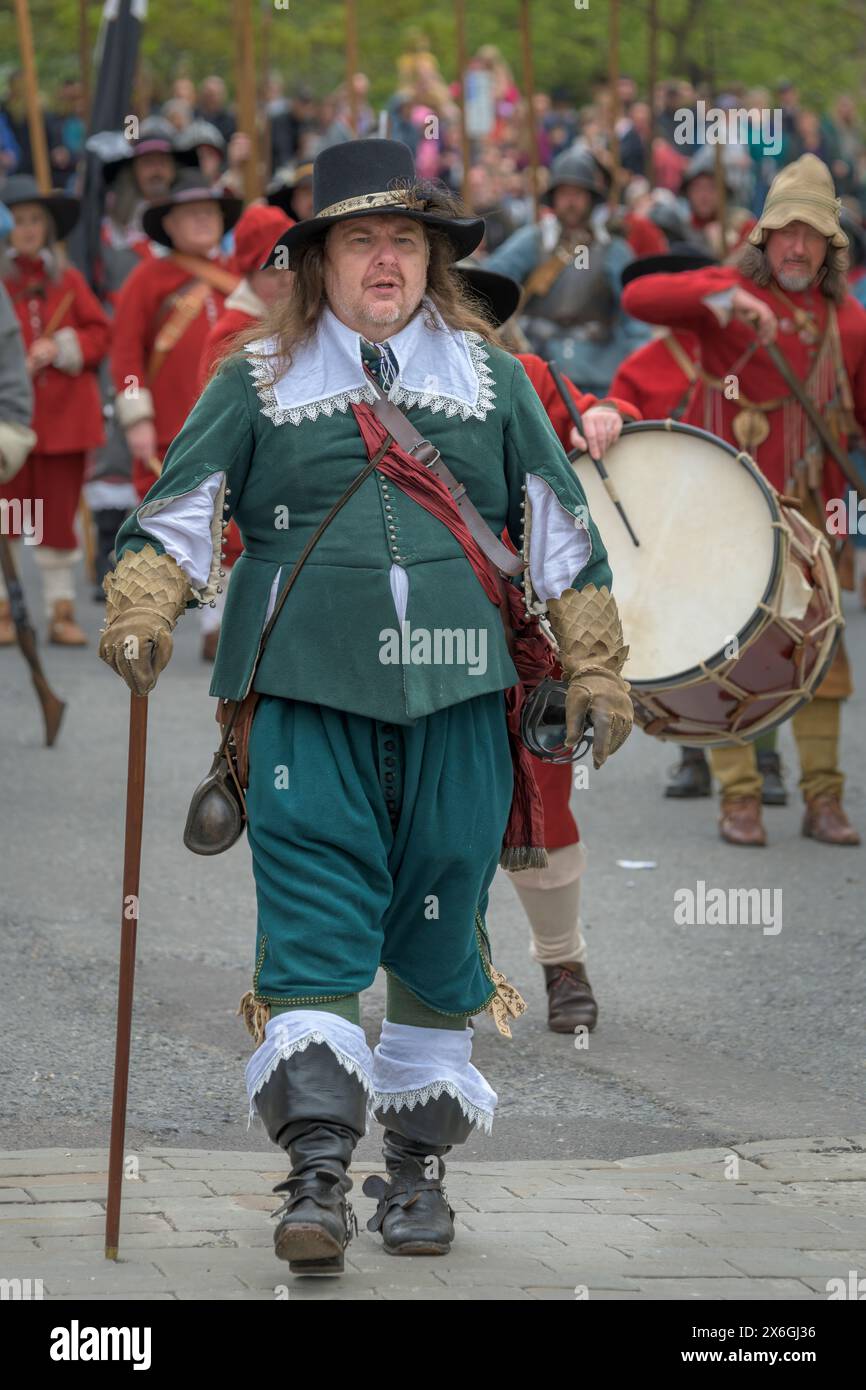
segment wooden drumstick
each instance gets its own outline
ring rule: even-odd
[[[631,525],[612,480],[602,460],[595,457],[589,449],[587,440],[587,449],[590,458],[597,470],[607,492],[622,520],[634,545],[639,548],[640,543]],[[583,435],[582,418],[559,370],[553,361],[547,363],[558,391],[578,432]],[[569,454],[570,461],[574,455]]]
[[[158,479],[161,475],[163,464],[155,455],[146,460],[146,464],[156,476]]]

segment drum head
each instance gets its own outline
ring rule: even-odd
[[[585,455],[574,463],[593,518],[609,554],[613,585],[629,656],[622,674],[635,685],[650,686],[697,674],[700,664],[723,658],[724,650],[735,636],[742,642],[761,616],[757,605],[771,594],[780,561],[775,500],[755,468],[737,458],[734,451],[711,435],[688,426],[667,427],[650,423],[628,426],[603,460],[640,544],[635,547],[592,462]]]

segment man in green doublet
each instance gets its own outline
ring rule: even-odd
[[[569,739],[593,720],[596,766],[623,742],[631,726],[631,704],[620,673],[625,657],[605,550],[577,479],[521,365],[502,349],[451,267],[478,244],[484,227],[436,189],[417,184],[411,154],[401,143],[371,138],[325,149],[314,164],[314,216],[287,231],[268,262],[295,270],[293,290],[252,341],[222,363],[169,449],[161,476],[119,533],[100,654],[140,695],[150,690],[171,653],[171,630],[185,608],[210,601],[220,584],[220,533],[233,517],[245,540],[228,592],[210,693],[226,701],[256,700],[248,741],[247,825],[258,904],[254,975],[243,1013],[258,1045],[245,1071],[251,1106],[292,1162],[274,1245],[294,1273],[340,1273],[352,1226],[348,1162],[370,1115],[383,1124],[387,1181],[367,1179],[379,1208],[369,1223],[393,1254],[445,1254],[454,1235],[453,1214],[442,1185],[443,1156],[476,1126],[489,1131],[497,1096],[472,1062],[470,1016],[489,1009],[502,1032],[524,1004],[492,962],[484,912],[521,772],[506,718],[506,693],[518,684],[490,560],[451,492],[389,439],[372,408],[382,391],[438,451],[480,515],[482,532],[508,536],[524,560],[526,602],[546,609],[567,679]],[[382,966],[387,973],[387,1004],[381,1039],[371,1052],[360,1024],[359,996]],[[324,517],[375,456],[376,465],[309,550]],[[291,585],[261,654],[260,637],[291,577]]]

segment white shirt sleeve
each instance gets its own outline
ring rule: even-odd
[[[537,475],[526,474],[527,498],[531,511],[529,562],[531,584],[537,598],[542,601],[559,598],[565,589],[571,586],[575,578],[591,558],[591,538],[584,522],[567,511],[558,500],[552,488]]]
[[[197,488],[181,496],[142,504],[138,513],[141,527],[157,539],[185,573],[194,587],[203,588],[212,576],[214,552],[215,512],[226,478],[226,471],[221,471],[209,475]],[[221,514],[217,519],[221,527]]]

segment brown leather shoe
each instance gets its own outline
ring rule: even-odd
[[[220,629],[217,628],[204,634],[202,642],[201,655],[201,659],[206,662],[215,662],[220,633]]]
[[[0,600],[0,647],[15,645],[16,641],[16,635],[14,623],[12,622],[10,605],[8,600]]]
[[[766,835],[761,816],[761,803],[759,797],[722,798],[719,826],[721,838],[731,844],[743,846],[764,846],[766,842]]]
[[[802,827],[802,835],[825,843],[843,845],[858,845],[862,842],[860,835],[850,823],[838,796],[830,794],[813,797],[807,802]]]
[[[75,620],[73,602],[68,599],[55,601],[53,615],[49,630],[49,641],[54,644],[69,646],[83,646],[88,645],[88,640],[84,632]]]
[[[577,1026],[585,1026],[590,1033],[597,1023],[598,1007],[584,965],[576,962],[566,962],[558,964],[543,966],[548,996],[548,1027],[553,1031],[572,1034]]]

